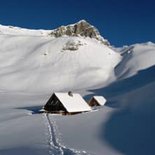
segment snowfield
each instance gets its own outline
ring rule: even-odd
[[[121,62],[117,67],[115,71],[117,77],[120,78],[127,78],[132,76],[138,73],[138,71],[146,69],[154,65],[155,59],[154,60],[155,50],[155,44],[150,42],[142,44],[138,44],[132,45],[131,46],[123,48],[123,50],[121,50],[123,58]]]
[[[127,47],[121,48],[116,52],[110,47],[93,38],[78,36],[65,36],[57,37],[49,36],[50,30],[30,30],[0,25],[0,30],[0,118],[0,155],[81,155],[139,155],[151,155],[155,154],[154,148],[155,130],[155,108],[154,104],[155,100],[155,44],[150,42],[141,44],[135,44]],[[49,98],[54,91],[70,91],[81,93],[86,100],[95,95],[101,95],[105,97],[108,102],[98,110],[72,116],[64,116],[38,113],[39,111]]]
[[[97,41],[89,38],[71,37],[52,38],[47,36],[48,37],[12,36],[6,36],[0,35],[1,48],[0,53],[1,57],[0,58],[1,63],[0,66],[0,88],[5,90],[14,91],[39,92],[45,92],[47,93],[51,91],[63,91],[73,89],[84,89],[89,87],[93,87],[100,84],[104,82],[107,83],[114,78],[112,74],[114,68],[121,58],[119,54],[116,53],[105,45],[104,45]],[[70,50],[64,49],[68,43],[68,42],[76,44],[79,42],[77,50]]]

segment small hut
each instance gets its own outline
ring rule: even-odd
[[[92,107],[97,106],[101,106],[105,104],[106,103],[106,99],[102,96],[93,96],[88,103],[90,107],[91,106]]]
[[[53,113],[68,114],[74,114],[84,112],[90,111],[91,109],[90,107],[85,101],[82,97],[81,95],[74,93],[74,94],[71,92],[67,92],[69,93],[53,93],[49,100],[47,102],[44,107],[45,112]]]

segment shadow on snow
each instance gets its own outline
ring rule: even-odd
[[[154,95],[155,89],[155,65],[145,70],[138,72],[138,74],[132,77],[114,83],[105,88],[94,90],[94,94],[101,95],[105,96],[108,99],[107,106],[111,106],[116,107],[117,111],[113,112],[109,119],[105,124],[101,126],[101,130],[99,136],[101,139],[104,137],[110,145],[124,154],[129,155],[137,155],[139,154],[144,155],[148,154],[149,155],[155,154],[154,143],[155,145],[155,93]]]
[[[30,106],[26,107],[20,107],[15,109],[20,109],[27,110],[31,112],[33,113],[31,114],[37,114],[41,113],[40,110],[41,110],[43,106]]]

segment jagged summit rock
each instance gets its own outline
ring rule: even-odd
[[[46,36],[44,37],[49,36],[55,37],[57,38],[63,36],[69,36],[74,37],[72,36],[83,37],[87,37],[95,39],[106,45],[110,45],[110,44],[107,40],[102,37],[96,27],[93,26],[85,20],[80,20],[80,21],[74,24],[72,24],[65,26],[61,26],[53,30],[42,30],[44,29],[36,30],[23,28],[12,26],[6,26],[0,25],[0,34],[8,35],[21,36],[19,35],[30,36],[37,36],[39,37]]]
[[[77,36],[88,37],[96,39],[107,45],[110,45],[109,42],[102,37],[97,29],[98,28],[96,28],[86,21],[84,20],[80,20],[80,21],[74,24],[69,25],[65,26],[61,26],[58,28],[54,30],[49,34],[52,35],[56,37],[59,37],[67,35],[68,36]]]

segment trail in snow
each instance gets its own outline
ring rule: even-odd
[[[92,154],[85,152],[87,151],[78,151],[74,149],[70,148],[68,148],[60,143],[58,138],[56,136],[56,129],[57,127],[55,122],[52,118],[50,121],[49,114],[44,114],[44,115],[48,129],[49,135],[49,141],[48,139],[50,148],[49,153],[51,155],[90,155]]]

